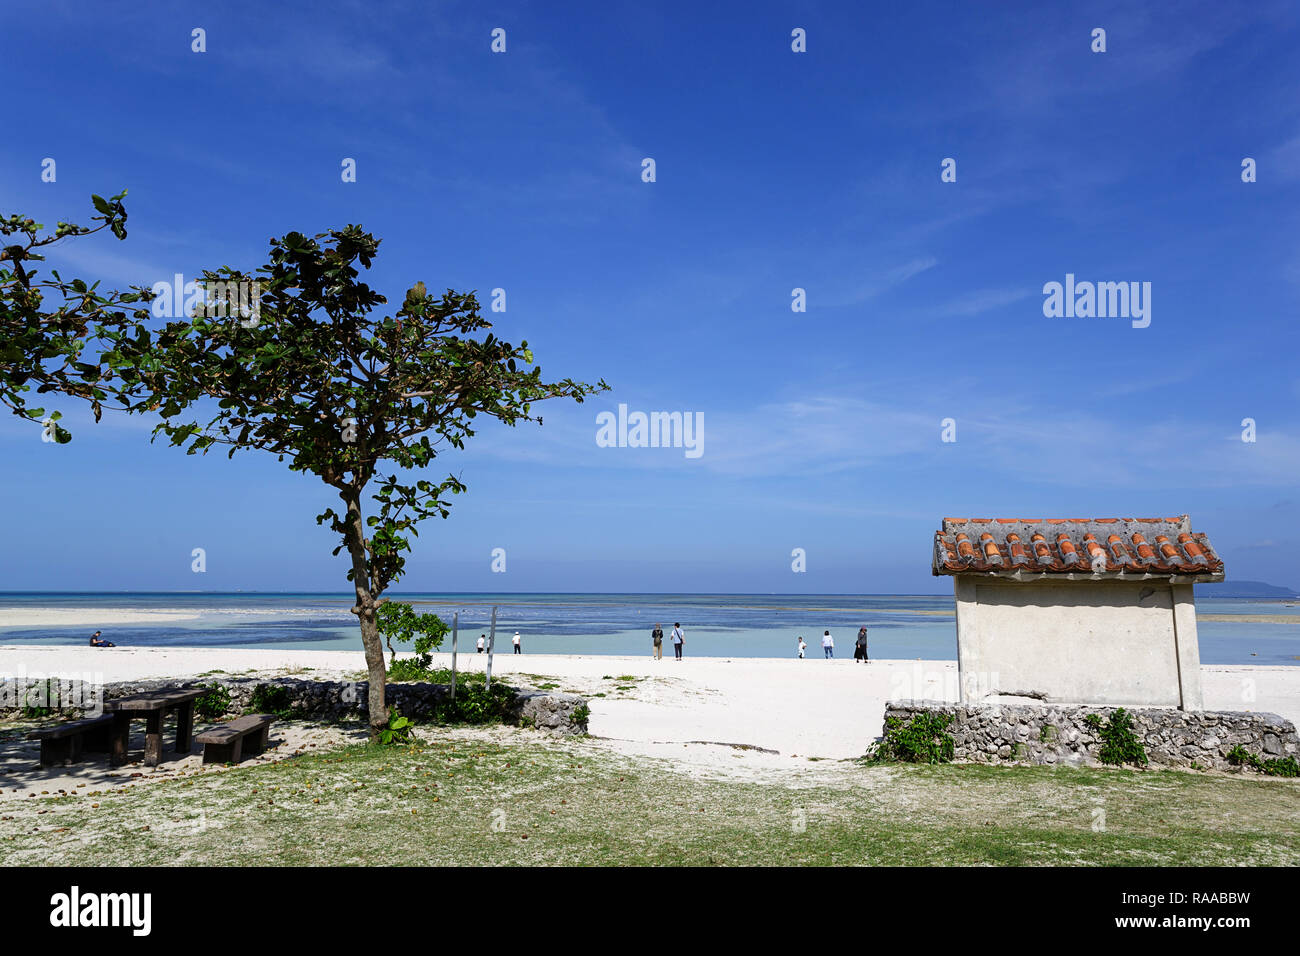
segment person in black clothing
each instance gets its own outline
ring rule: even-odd
[[[868,645],[867,628],[864,626],[859,629],[856,641],[854,659],[856,660],[868,661]]]
[[[116,646],[112,643],[101,639],[101,631],[97,631],[89,638],[89,646],[94,647],[113,647]]]

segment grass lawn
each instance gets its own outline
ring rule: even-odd
[[[689,776],[653,759],[619,756],[592,740],[548,738],[540,734],[427,730],[415,746],[396,748],[355,747],[137,786],[127,791],[0,801],[0,865],[198,864],[215,865],[479,864],[828,865],[908,864],[1293,865],[1300,863],[1300,781],[1173,772],[964,765],[867,767],[855,762],[821,762],[790,775],[768,774],[763,781]]]

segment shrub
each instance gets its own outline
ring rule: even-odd
[[[387,673],[388,680],[422,682],[451,685],[451,668],[444,667],[436,668],[421,662],[419,658],[401,658],[391,664]],[[456,676],[458,688],[462,683],[477,684],[485,684],[485,674],[480,671],[459,671]]]
[[[508,704],[512,696],[512,688],[500,683],[494,683],[489,691],[484,683],[457,682],[455,701],[446,700],[437,707],[434,718],[437,723],[460,723],[479,724],[499,721],[505,717]]]
[[[294,714],[288,689],[284,686],[261,683],[256,686],[251,697],[246,713],[262,713],[271,714],[280,719],[290,719]]]
[[[1293,755],[1283,758],[1272,758],[1262,761],[1264,774],[1287,777],[1295,777],[1300,776],[1300,764]]]
[[[380,742],[385,745],[401,745],[411,743],[413,730],[413,723],[409,718],[401,716],[397,707],[391,707],[387,727],[380,732]]]
[[[1148,758],[1141,742],[1134,733],[1132,718],[1124,708],[1117,708],[1105,723],[1099,714],[1090,714],[1085,717],[1085,723],[1095,731],[1102,743],[1097,755],[1101,763],[1118,766],[1128,763],[1143,766],[1148,765]]]
[[[204,695],[196,699],[194,705],[196,715],[201,719],[207,721],[213,721],[220,718],[230,711],[232,700],[229,690],[225,686],[212,682],[205,685],[206,691]]]
[[[1245,765],[1271,776],[1292,777],[1300,776],[1300,765],[1293,756],[1282,758],[1262,758],[1246,750],[1242,745],[1238,744],[1233,747],[1226,756],[1231,764],[1239,766]]]
[[[506,715],[508,705],[513,693],[512,688],[499,682],[493,684],[489,692],[486,687],[486,675],[481,672],[461,672],[456,675],[456,696],[454,701],[446,700],[437,705],[432,716],[433,722],[441,724],[463,723],[480,724],[501,721]],[[418,658],[403,658],[392,662],[388,671],[388,679],[396,681],[412,681],[451,685],[452,677],[450,668],[431,668],[426,660]]]
[[[922,712],[914,715],[907,721],[898,716],[887,716],[884,737],[879,741],[870,757],[870,762],[877,763],[893,760],[903,762],[936,764],[951,762],[954,755],[954,741],[945,730],[952,720],[952,715]]]
[[[423,660],[419,658],[404,658],[393,660],[387,672],[387,680],[396,682],[411,681],[422,681],[435,682],[435,672],[430,668],[427,659]]]
[[[587,726],[590,714],[590,710],[588,705],[584,703],[578,705],[574,710],[572,716],[572,722],[578,726],[585,728]]]

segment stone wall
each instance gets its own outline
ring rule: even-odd
[[[285,688],[287,701],[296,718],[329,722],[363,719],[368,711],[368,682],[215,676],[210,678],[146,680],[106,683],[101,689],[72,682],[52,692],[66,701],[82,705],[101,699],[109,700],[133,694],[166,689],[187,689],[216,684],[227,688],[231,696],[230,713],[241,713],[249,707],[259,684]],[[586,733],[587,701],[580,696],[511,688],[511,694],[507,705],[508,721],[564,734]],[[422,683],[387,683],[386,702],[417,722],[430,718],[450,694],[450,685]],[[24,699],[19,692],[0,696],[2,702]],[[32,703],[44,703],[33,697]]]
[[[954,740],[956,761],[1084,766],[1101,765],[1095,756],[1101,741],[1084,720],[1088,714],[1098,714],[1106,721],[1116,708],[1104,707],[1010,704],[954,704],[926,701],[899,701],[886,703],[885,717],[897,716],[906,720],[919,712],[950,714],[953,719],[947,730]],[[1134,733],[1143,744],[1151,765],[1236,770],[1226,757],[1235,744],[1262,758],[1300,757],[1300,738],[1293,723],[1273,713],[1193,712],[1161,708],[1132,708],[1127,711],[1133,717]]]

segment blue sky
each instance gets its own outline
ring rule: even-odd
[[[438,459],[470,485],[449,519],[425,524],[400,590],[856,592],[947,592],[928,572],[933,533],[943,515],[1038,517],[1191,515],[1226,560],[1228,576],[1300,586],[1296,331],[1300,291],[1300,10],[1293,4],[908,4],[894,11],[844,3],[644,4],[337,3],[109,6],[50,2],[6,11],[5,81],[22,95],[0,155],[0,212],[86,222],[91,194],[129,189],[130,238],[63,242],[49,264],[114,287],[263,262],[269,236],[360,223],[384,240],[369,281],[396,300],[411,283],[508,293],[498,332],[529,341],[547,377],[607,378],[614,390],[582,406],[546,408],[543,427],[484,428],[465,452]],[[14,589],[346,589],[343,564],[312,516],[334,501],[323,485],[258,454],[196,458],[147,440],[151,423],[110,415],[98,426],[64,400],[74,442],[56,447],[12,415],[0,419],[0,494],[8,505],[0,581]],[[703,455],[689,460],[679,448],[598,448],[595,415],[618,407],[704,414]],[[1082,280],[1151,282],[1152,320],[1044,317],[1042,285],[1070,273]],[[957,159],[957,182],[939,181],[943,158]],[[1258,182],[1241,182],[1242,158],[1257,160]],[[340,181],[343,157],[357,159],[357,182]],[[194,547],[207,550],[207,573],[190,571]],[[806,289],[807,312],[791,312],[791,289]],[[793,28],[807,30],[807,53],[791,52]],[[506,29],[506,53],[491,53],[491,30]],[[57,160],[57,182],[40,181],[43,158]],[[1106,29],[1106,53],[1090,52],[1093,28]],[[490,571],[495,547],[506,548],[507,573]],[[792,572],[792,548],[806,549],[807,572]],[[206,29],[206,53],[191,52],[193,28]],[[641,182],[642,158],[655,159],[657,181]],[[956,420],[957,441],[941,442],[942,419]],[[1240,440],[1245,417],[1256,419],[1257,441]]]

